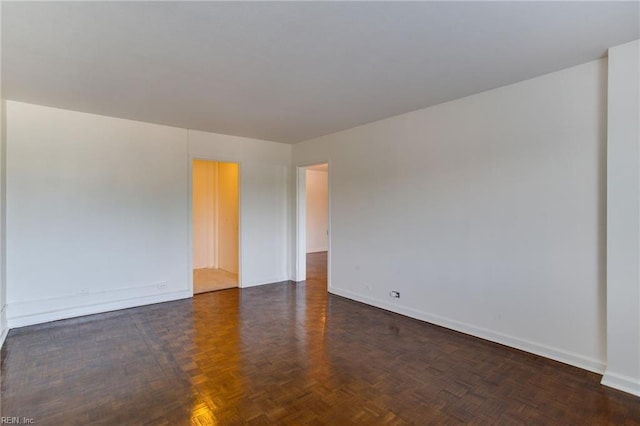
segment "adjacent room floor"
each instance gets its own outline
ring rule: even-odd
[[[202,269],[195,269],[193,274],[194,294],[196,294],[213,291],[238,287],[238,275],[221,269],[204,268]]]
[[[326,293],[326,254],[316,254],[309,257],[308,281],[298,284],[287,282],[258,287],[206,293],[194,298],[12,330],[2,351],[1,415],[33,418],[38,425],[131,424],[201,425],[224,424],[459,424],[631,424],[640,420],[640,399],[599,385],[600,376],[579,369],[338,297]]]

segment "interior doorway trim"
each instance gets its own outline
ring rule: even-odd
[[[242,230],[243,226],[242,211],[242,183],[241,172],[243,167],[242,162],[236,159],[225,159],[224,157],[210,156],[189,156],[188,173],[188,216],[187,220],[188,224],[188,241],[187,243],[188,269],[187,273],[188,277],[189,290],[192,296],[194,295],[193,269],[194,265],[193,234],[193,164],[194,160],[199,160],[223,163],[233,163],[238,165],[238,288],[243,288],[243,258],[242,254],[243,240],[243,235]]]
[[[332,287],[331,284],[331,244],[332,240],[331,223],[332,219],[331,210],[331,163],[327,160],[296,164],[296,214],[295,263],[294,279],[297,283],[306,279],[306,213],[306,172],[307,168],[316,165],[327,164],[328,182],[328,221],[327,226],[328,230],[327,241],[327,290],[330,291]]]

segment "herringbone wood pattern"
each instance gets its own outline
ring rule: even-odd
[[[326,256],[322,254],[310,256],[309,279],[303,284],[283,283],[241,290],[235,289],[199,295],[191,299],[56,322],[12,331],[2,351],[2,416],[31,416],[40,425],[54,425],[311,424],[557,424],[564,425],[611,424],[638,424],[640,420],[640,399],[600,386],[598,375],[509,348],[326,294]]]

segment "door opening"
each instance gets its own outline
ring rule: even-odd
[[[328,289],[328,272],[330,239],[329,226],[329,170],[328,163],[323,163],[298,168],[298,228],[297,251],[298,262],[297,281],[307,281],[308,284],[313,284]]]
[[[193,280],[194,294],[238,287],[239,251],[238,224],[239,189],[238,180],[238,164],[204,160],[193,160],[192,167]]]

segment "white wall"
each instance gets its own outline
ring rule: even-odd
[[[6,236],[6,107],[5,100],[1,98],[0,92],[0,348],[2,347],[8,331],[6,316]]]
[[[328,228],[328,171],[306,170],[306,239],[307,253],[327,251],[328,247],[328,238],[327,234]]]
[[[640,112],[640,40],[609,49],[608,90],[608,157],[607,248],[607,367],[602,383],[640,396]]]
[[[199,132],[9,101],[7,105],[7,280],[8,325],[14,327],[150,303],[192,296],[191,233],[191,158],[201,158],[240,162],[242,197],[240,201],[243,245],[241,272],[245,286],[288,280],[288,168],[291,156],[290,145]]]
[[[6,109],[4,99],[2,95],[1,84],[2,80],[0,71],[0,348],[2,347],[8,330],[6,322],[6,278],[5,247],[5,228],[6,192],[5,190],[6,184]],[[0,2],[0,23],[2,20],[2,2]],[[0,54],[0,70],[2,69],[1,60]],[[1,35],[0,37],[0,46],[1,44]]]
[[[218,202],[219,222],[218,226],[219,240],[219,268],[232,273],[238,273],[238,205],[238,164],[224,162],[218,163],[219,177],[219,192]]]
[[[297,144],[293,150],[293,165],[331,162],[331,292],[592,370],[603,372],[605,357],[605,208],[606,60],[600,60],[490,91]],[[390,290],[400,291],[401,299],[390,299]]]
[[[11,327],[113,308],[120,308],[123,304],[136,305],[190,296],[187,233],[188,195],[187,130],[7,101],[7,274],[8,320]]]
[[[6,109],[5,102],[0,93],[0,348],[1,348],[9,330],[7,327],[7,305],[6,262],[6,220],[6,164],[7,142]],[[0,81],[0,86],[2,85],[2,81]]]
[[[289,225],[290,215],[290,177],[291,145],[189,130],[189,150],[191,158],[205,159],[239,163],[239,178],[240,196],[239,205],[241,254],[239,269],[240,286],[244,287],[287,280],[289,279],[291,267],[289,263],[290,237]]]
[[[192,196],[193,256],[193,269],[208,268],[218,268],[217,242],[216,227],[217,206],[216,205],[218,185],[218,162],[194,160],[192,164]]]

